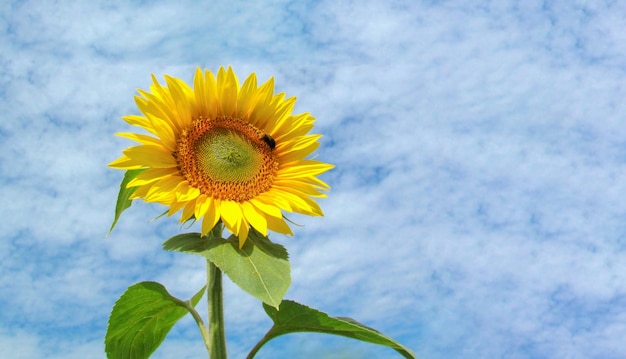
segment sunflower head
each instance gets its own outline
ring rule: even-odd
[[[292,235],[282,211],[318,216],[323,214],[315,198],[324,197],[329,186],[317,177],[335,166],[308,158],[318,146],[320,135],[309,134],[315,119],[307,113],[293,115],[295,97],[285,98],[284,93],[274,94],[273,78],[258,87],[255,73],[251,73],[241,86],[231,67],[219,69],[216,78],[210,71],[197,69],[194,78],[193,88],[179,79],[165,76],[165,85],[160,84],[155,77],[149,91],[140,90],[135,100],[143,115],[123,117],[129,124],[143,128],[152,134],[121,133],[117,135],[137,141],[139,145],[125,149],[122,156],[108,165],[123,170],[142,169],[141,173],[128,183],[127,187],[135,189],[131,199],[143,198],[147,202],[156,202],[169,206],[168,215],[181,211],[181,223],[191,219],[201,220],[202,235],[206,234],[221,220],[229,231],[238,237],[240,246],[244,244],[251,226],[266,237],[268,230]]]

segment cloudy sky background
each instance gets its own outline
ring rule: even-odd
[[[191,82],[194,69],[232,65],[241,80],[255,71],[261,83],[274,75],[277,90],[298,97],[296,112],[311,112],[317,119],[315,132],[325,134],[317,157],[338,167],[323,177],[333,188],[322,204],[326,218],[296,217],[295,237],[271,236],[290,251],[293,281],[287,297],[334,315],[353,317],[399,340],[422,358],[626,358],[626,108],[626,5],[616,1],[277,1],[265,2],[215,1],[202,3],[187,1],[77,2],[3,1],[0,7],[0,303],[0,349],[6,358],[101,358],[108,311],[127,286],[142,280],[159,280],[176,296],[187,298],[203,285],[204,263],[199,257],[163,252],[161,241],[183,231],[173,218],[149,222],[165,208],[137,202],[124,214],[112,236],[104,238],[111,221],[121,173],[105,166],[132,142],[112,136],[129,129],[120,116],[138,113],[133,100],[137,88],[148,88],[151,75],[169,74]],[[395,358],[393,350],[325,335],[299,334],[279,338],[262,349],[257,358]],[[242,358],[271,325],[258,303],[226,280],[227,333],[231,358]],[[176,325],[154,358],[197,358],[206,355],[197,328],[189,317]]]

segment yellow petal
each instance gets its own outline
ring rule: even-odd
[[[242,220],[242,211],[239,203],[233,201],[225,200],[220,202],[220,207],[219,209],[221,217],[225,225],[234,235],[238,235],[240,224]]]
[[[211,202],[207,210],[204,215],[202,223],[202,227],[201,234],[205,235],[214,228],[218,221],[220,217],[218,211],[217,213],[215,202],[211,199],[208,200]]]
[[[313,127],[315,119],[308,113],[299,114],[284,118],[278,122],[274,131],[274,138],[278,141],[283,142],[297,137],[306,135]]]
[[[289,118],[295,106],[296,98],[295,96],[283,101],[275,110],[274,113],[271,117],[272,121],[271,126],[278,130],[277,124],[284,123],[287,118]]]
[[[203,114],[208,118],[214,118],[217,116],[219,109],[218,102],[217,85],[217,81],[214,76],[210,71],[206,70],[205,73],[205,96],[207,103],[206,102],[207,109],[207,113]]]
[[[196,198],[200,195],[200,190],[190,185],[186,180],[182,180],[178,187],[176,189],[176,195],[177,201],[186,202],[192,200]]]
[[[193,116],[197,116],[206,115],[208,111],[208,104],[207,87],[205,78],[203,75],[202,70],[198,67],[195,72],[194,77],[194,92],[197,110],[197,113],[193,114]]]
[[[178,115],[174,118],[177,126],[182,130],[186,124],[192,123],[191,108],[191,95],[193,92],[183,81],[169,76],[164,76],[168,85],[168,88],[174,101],[175,107]]]
[[[267,235],[267,224],[266,215],[265,217],[261,211],[261,213],[249,202],[243,202],[242,205],[243,213],[247,221],[260,233],[265,236]]]
[[[154,167],[159,168],[176,167],[177,163],[172,154],[161,147],[149,145],[143,145],[141,146],[137,146],[131,147],[123,151],[125,155],[136,163],[141,164],[145,167]]]
[[[256,76],[253,72],[245,81],[239,93],[237,107],[237,116],[242,118],[247,119],[254,108],[258,99],[257,95],[257,81]]]
[[[326,196],[324,193],[320,193],[317,187],[310,184],[306,182],[293,180],[282,180],[274,182],[274,189],[285,191],[301,196],[305,197],[309,196],[322,198]]]
[[[196,200],[196,206],[194,211],[194,215],[197,220],[198,220],[206,213],[208,209],[211,204],[211,200],[204,194],[201,194]]]
[[[128,198],[132,200],[139,198],[144,198],[148,192],[151,188],[152,184],[148,184],[150,185],[139,186],[141,187],[136,187],[135,192]]]
[[[292,211],[310,215],[320,216],[323,215],[319,207],[316,202],[307,197],[302,197],[286,191],[277,190],[273,192],[275,200],[281,199],[289,203],[290,210]]]
[[[239,249],[241,249],[244,245],[248,237],[249,233],[249,224],[243,219],[239,226],[238,233],[239,245]]]
[[[191,218],[194,214],[196,203],[200,198],[200,197],[197,198],[188,202],[185,206],[182,213],[180,221],[184,222]]]
[[[334,165],[324,163],[312,160],[303,160],[288,165],[284,165],[279,169],[278,174],[281,178],[295,178],[310,177],[319,175],[335,167]]]
[[[168,210],[168,216],[172,216],[175,213],[182,209],[187,203],[188,202],[178,202],[174,201],[170,206]]]
[[[166,125],[166,126],[171,128],[173,133],[179,133],[192,121],[189,118],[185,123],[184,119],[179,116],[173,103],[169,103],[169,98],[165,100],[153,94],[141,91],[140,93],[147,99],[144,104],[138,104],[138,106],[143,113],[149,118],[157,118],[163,121]]]
[[[250,198],[249,202],[254,205],[257,209],[266,214],[270,216],[278,218],[282,218],[282,214],[280,209],[275,204],[271,202],[271,199],[265,199],[263,195],[261,195],[251,199]]]
[[[172,127],[167,121],[160,118],[152,115],[148,113],[146,116],[150,121],[154,130],[157,135],[162,141],[162,145],[170,151],[174,151],[176,148],[176,136]]]
[[[239,87],[238,80],[230,66],[226,71],[223,67],[218,70],[217,86],[219,102],[222,116],[234,116],[236,112],[237,99],[237,95]]]
[[[281,209],[291,212],[294,210],[291,202],[286,200],[285,198],[277,195],[275,191],[270,190],[270,191],[260,194],[255,198],[267,204],[270,204]],[[282,212],[281,215],[282,218]]]
[[[265,129],[267,122],[267,114],[271,107],[270,102],[272,97],[274,86],[274,81],[273,76],[261,86],[258,90],[256,95],[257,99],[255,107],[250,114],[249,121],[254,125],[259,128]]]
[[[130,125],[137,126],[144,128],[150,132],[156,135],[156,134],[152,128],[151,122],[145,117],[143,116],[134,115],[130,115],[128,116],[122,116],[123,120],[130,124]]]
[[[293,233],[290,228],[287,224],[284,219],[280,218],[280,219],[272,217],[268,217],[268,229],[269,229],[275,232],[289,235],[293,235]]]
[[[286,150],[285,150],[283,154],[279,155],[280,161],[285,164],[305,159],[307,157],[319,147],[320,143],[315,139],[310,138],[305,140],[299,141],[295,143],[293,142],[284,145],[286,147],[290,145],[292,146]],[[283,142],[277,142],[277,149],[282,150]]]
[[[174,190],[179,183],[180,179],[169,176],[170,177],[165,177],[158,181],[153,184],[151,188],[146,195],[144,199],[147,202],[159,202],[164,204],[168,204],[175,200],[175,194]]]
[[[179,171],[175,168],[170,168],[150,168],[142,172],[133,179],[128,183],[127,187],[133,187],[155,182],[167,176],[171,176]]]
[[[131,159],[126,156],[121,156],[121,157],[109,163],[108,166],[113,168],[120,169],[128,170],[135,169],[139,169],[145,167],[141,164],[138,164],[137,162]]]

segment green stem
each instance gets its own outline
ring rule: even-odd
[[[209,355],[210,359],[227,359],[226,349],[224,323],[223,310],[222,277],[222,272],[211,261],[207,260],[207,284],[208,304],[209,326]]]
[[[262,346],[275,336],[269,336],[270,332],[269,332],[254,346],[246,357],[246,359],[253,359],[256,354]]]
[[[210,353],[210,346],[211,348],[209,332],[202,319],[200,315],[195,309],[190,301],[180,301],[189,311],[196,322],[200,330],[203,340],[208,352]]]

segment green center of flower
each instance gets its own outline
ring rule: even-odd
[[[213,119],[198,117],[189,128],[183,130],[179,139],[175,156],[182,175],[193,186],[199,189],[204,194],[215,199],[241,201],[248,200],[270,189],[278,170],[278,162],[272,147],[264,139],[265,134],[249,123],[236,118],[226,117],[220,117]]]
[[[259,155],[259,150],[257,146],[247,138],[236,131],[222,128],[219,128],[209,133],[205,133],[196,143],[196,149],[199,168],[205,175],[215,181],[240,182],[246,182],[254,179],[262,165],[262,156]]]

